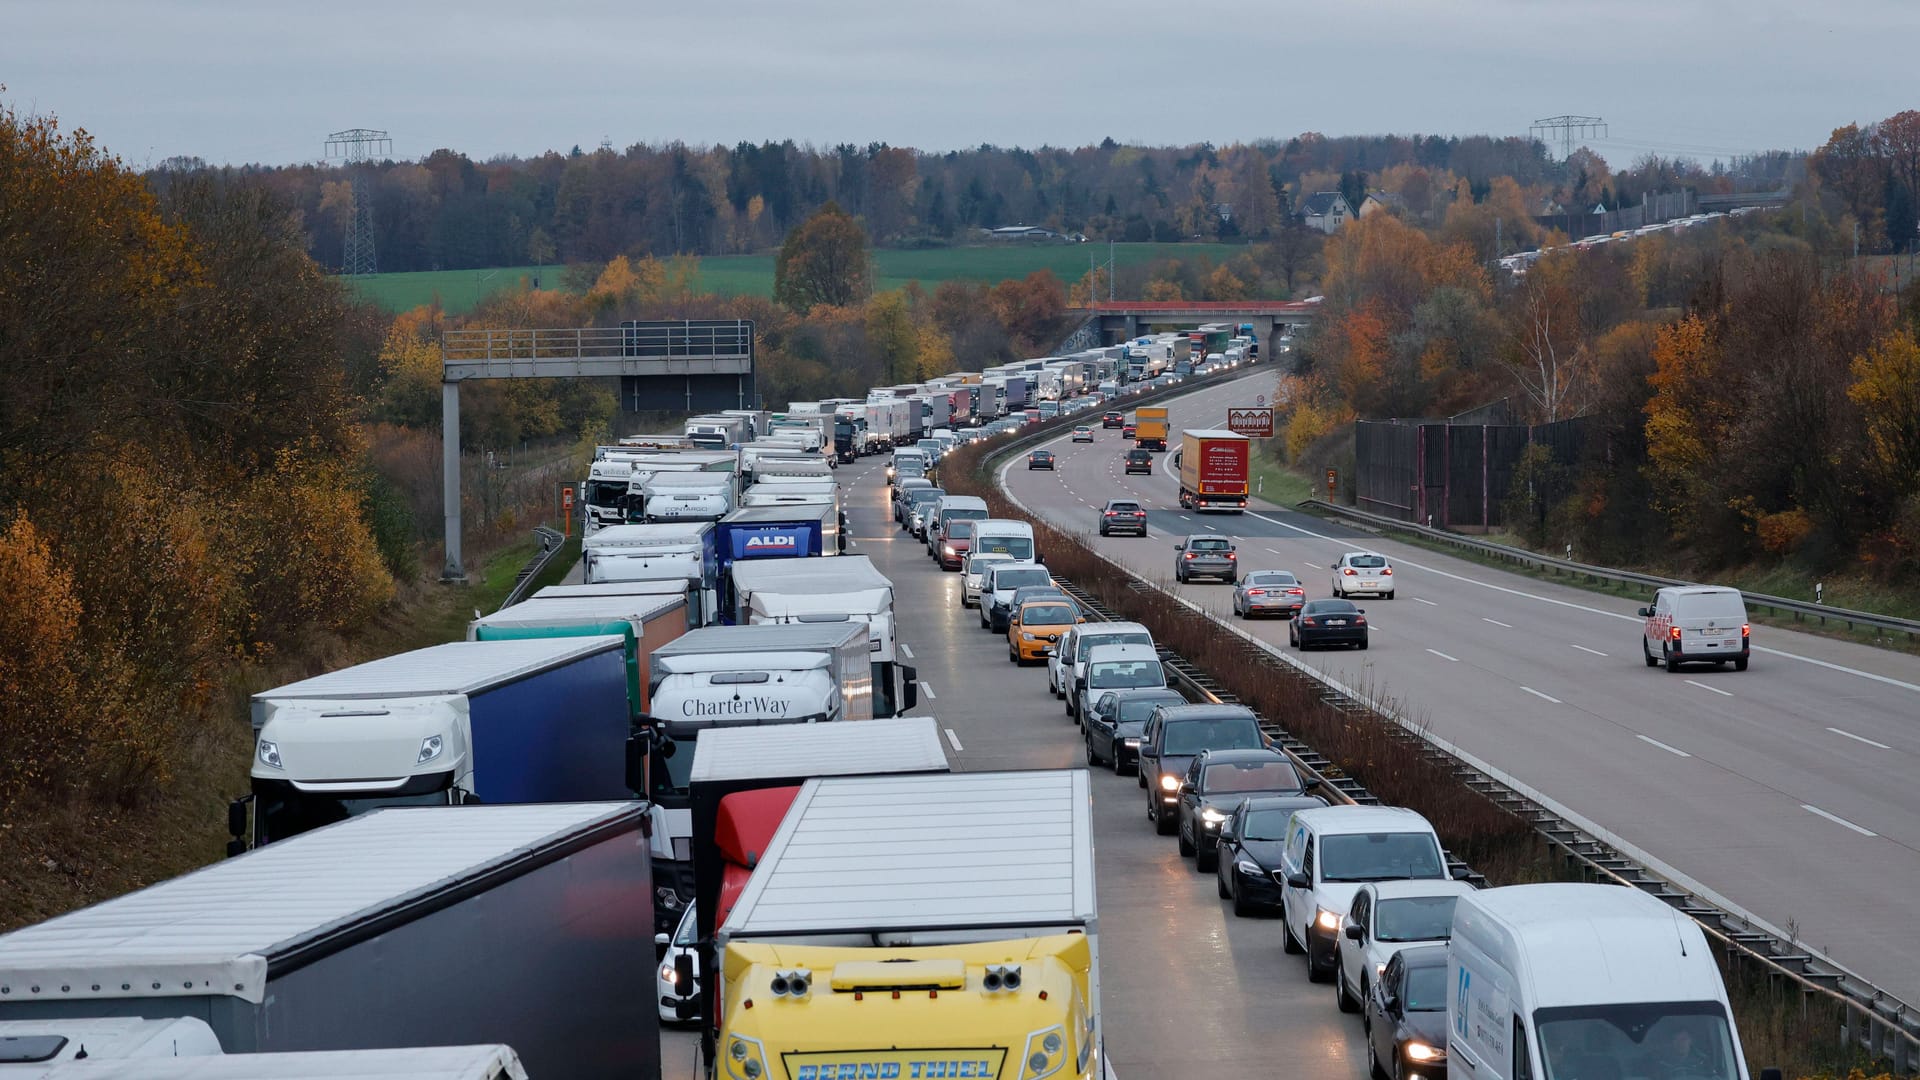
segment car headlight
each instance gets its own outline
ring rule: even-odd
[[[1340,913],[1322,908],[1317,911],[1316,923],[1320,928],[1331,931],[1338,931],[1341,919]]]
[[[1259,865],[1249,860],[1240,860],[1236,862],[1236,869],[1242,873],[1251,876],[1259,876],[1263,871]]]
[[[1039,640],[1034,634],[1022,631],[1021,636],[1021,640],[1029,642]]]
[[[1405,1054],[1408,1059],[1415,1061],[1431,1061],[1443,1059],[1445,1055],[1445,1051],[1421,1041],[1409,1041],[1405,1047]]]
[[[1057,1026],[1036,1030],[1028,1035],[1024,1052],[1022,1076],[1028,1080],[1040,1080],[1059,1071],[1065,1063],[1064,1051],[1065,1047],[1064,1028]]]
[[[1136,749],[1141,745],[1141,738],[1122,738],[1123,745],[1129,748]]]
[[[1200,817],[1209,824],[1216,825],[1225,820],[1228,815],[1212,807],[1203,807],[1200,812]]]
[[[736,1080],[758,1080],[765,1075],[766,1070],[763,1046],[759,1040],[733,1034],[729,1039],[725,1061],[728,1075]]]
[[[1172,775],[1162,775],[1160,778],[1160,786],[1165,791],[1175,791],[1179,788],[1180,781],[1179,777]]]
[[[444,739],[442,735],[436,734],[423,738],[416,757],[416,766],[424,764],[440,756],[444,748]]]
[[[284,769],[281,756],[276,743],[265,739],[259,739],[257,746],[257,760],[262,764],[275,769]]]
[[[659,978],[669,985],[677,988],[677,970],[675,964],[670,960],[659,967]]]

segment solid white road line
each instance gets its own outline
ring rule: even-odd
[[[1519,688],[1528,693],[1554,704],[1562,704],[1560,700],[1551,696],[1526,686],[1522,686]]]
[[[1501,621],[1489,618],[1483,617],[1481,621],[1505,628],[1513,628],[1512,625]]]
[[[937,699],[937,695],[927,681],[923,680],[919,682],[923,693],[930,699]]]
[[[1590,654],[1606,658],[1609,654],[1577,644],[1572,644],[1571,647]]]
[[[1459,662],[1458,658],[1454,657],[1431,648],[1427,648],[1426,651],[1449,662]]]
[[[1192,519],[1185,515],[1178,515],[1183,521],[1188,521]]]
[[[1732,697],[1734,695],[1727,691],[1722,690],[1691,679],[1685,680],[1685,682],[1693,686],[1724,696]]]
[[[1889,745],[1833,727],[1828,727],[1827,730],[1838,735],[1881,749],[1893,749]]]
[[[1683,758],[1688,758],[1693,755],[1645,735],[1636,735],[1637,738],[1656,747]]]
[[[1419,597],[1412,597],[1412,599],[1419,603],[1425,604],[1429,606],[1440,606],[1435,602]]]
[[[1863,836],[1870,837],[1878,836],[1874,832],[1836,815],[1810,804],[1801,804],[1803,809],[1818,816],[1843,826]]]
[[[909,660],[914,659],[914,654],[911,649],[906,643],[902,642],[898,646],[899,651]]]
[[[945,728],[945,735],[948,742],[955,752],[959,752],[963,751],[963,747],[955,732],[952,728]]]

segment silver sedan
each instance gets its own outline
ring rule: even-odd
[[[1276,614],[1289,618],[1297,615],[1305,601],[1303,585],[1292,572],[1278,570],[1247,571],[1241,578],[1234,592],[1232,606],[1234,614],[1243,618],[1250,618],[1256,615]]]

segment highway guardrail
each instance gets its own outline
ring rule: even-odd
[[[534,528],[534,536],[541,547],[518,572],[515,583],[497,610],[503,610],[524,600],[532,585],[565,546],[565,537],[560,531],[541,525]]]
[[[1604,581],[1643,586],[1652,589],[1696,585],[1700,583],[1592,565],[1486,541],[1446,530],[1379,515],[1315,498],[1299,505],[1360,523],[1376,530],[1399,531],[1495,559],[1596,582]],[[1796,621],[1806,617],[1822,623],[1844,623],[1848,628],[1867,627],[1889,633],[1905,633],[1910,640],[1920,637],[1920,621],[1848,609],[1790,598],[1742,591],[1748,605],[1775,612],[1792,614]]]

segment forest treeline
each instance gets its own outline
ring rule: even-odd
[[[876,246],[940,245],[971,240],[975,230],[1022,224],[1117,241],[1262,239],[1282,230],[1306,195],[1341,190],[1355,209],[1375,187],[1404,196],[1416,213],[1438,219],[1455,201],[1480,202],[1500,177],[1526,194],[1517,211],[1523,217],[1567,206],[1632,206],[1648,193],[1686,186],[1703,192],[1779,187],[1800,165],[1797,155],[1763,154],[1709,167],[1650,155],[1615,171],[1588,151],[1555,161],[1540,142],[1523,138],[1408,136],[1331,137],[1309,132],[1290,139],[1222,146],[1148,147],[1104,142],[1075,148],[978,148],[934,154],[879,143],[818,148],[787,141],[727,146],[640,145],[475,161],[455,149],[439,149],[420,159],[371,162],[364,175],[380,269],[386,272],[609,261],[616,256],[710,255],[772,250],[795,227],[831,202],[857,217]],[[210,168],[197,159],[164,162],[151,177],[160,190],[177,177],[213,172],[251,176],[300,213],[312,255],[324,266],[340,267],[345,223],[356,205],[348,172],[325,164]]]

